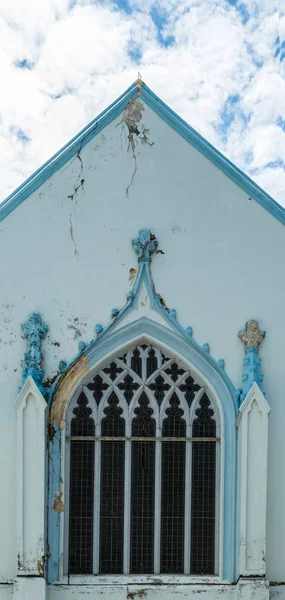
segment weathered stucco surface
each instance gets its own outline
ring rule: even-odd
[[[0,579],[10,583],[16,575],[16,471],[16,428],[13,404],[20,386],[25,343],[21,335],[20,325],[32,311],[39,311],[50,328],[43,345],[46,378],[52,380],[58,372],[60,359],[69,361],[78,353],[78,341],[89,342],[95,335],[95,324],[108,322],[112,308],[123,306],[137,266],[130,242],[141,227],[149,227],[156,233],[161,252],[154,257],[152,268],[156,288],[169,307],[177,308],[177,318],[184,326],[191,325],[198,343],[209,342],[213,357],[225,359],[227,372],[237,387],[241,384],[243,348],[237,334],[248,319],[256,318],[268,334],[260,352],[264,376],[264,387],[270,407],[267,557],[267,578],[272,581],[285,581],[284,545],[285,533],[285,479],[280,473],[280,456],[285,455],[284,416],[284,350],[285,322],[283,318],[285,291],[284,275],[285,227],[247,195],[139,101],[136,105],[132,105],[3,221],[0,226],[1,278],[0,303],[0,360],[1,370],[0,393],[2,427],[1,434],[0,473],[6,492],[0,496],[0,538],[3,544],[0,554]],[[189,596],[213,599],[217,597],[235,598],[233,587],[223,590],[214,589],[209,596],[201,587],[186,591]],[[84,361],[69,374],[71,390],[76,381],[88,371]],[[53,587],[48,596],[53,600],[67,597],[67,590]],[[62,410],[52,416],[59,427],[63,427],[65,397],[61,399]],[[127,598],[125,589],[115,588],[103,597]],[[285,599],[283,588],[272,588],[271,598]],[[11,586],[1,586],[0,599],[10,597]],[[80,593],[94,598],[97,593],[87,588]],[[157,596],[159,589],[148,591],[148,598]],[[79,597],[78,589],[73,589],[71,598]],[[165,599],[175,591],[166,588]],[[182,587],[176,593],[186,594]]]

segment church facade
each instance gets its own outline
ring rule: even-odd
[[[1,372],[0,389],[2,424],[0,470],[1,476],[0,599],[59,600],[87,598],[167,600],[174,595],[213,600],[285,599],[285,481],[281,459],[285,452],[284,361],[283,337],[285,210],[165,105],[140,79],[0,205],[1,288],[0,355]]]

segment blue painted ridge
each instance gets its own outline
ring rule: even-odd
[[[94,137],[120,114],[129,102],[139,95],[150,108],[182,137],[199,151],[252,198],[283,224],[285,224],[285,209],[251,179],[207,141],[171,109],[140,80],[137,80],[103,112],[91,122],[78,134],[32,175],[26,181],[4,200],[0,208],[0,222],[8,215],[60,168],[75,155]]]

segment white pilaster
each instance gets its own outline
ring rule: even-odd
[[[46,423],[47,405],[32,377],[28,377],[15,403],[15,407],[17,418],[17,540],[18,562],[18,576],[15,590],[25,589],[24,597],[30,593],[30,599],[37,593],[37,598],[44,598],[45,582],[43,578],[44,574],[45,550],[45,499],[46,441]],[[36,585],[35,580],[39,580]]]
[[[47,588],[45,579],[42,577],[36,577],[18,576],[14,584],[14,589],[13,600],[46,600],[46,590]]]
[[[239,521],[238,525],[239,535],[239,561],[238,576],[265,575],[266,516],[267,472],[268,423],[270,408],[258,385],[254,383],[239,409],[237,422],[238,430],[238,471],[239,475],[238,490],[238,509]]]

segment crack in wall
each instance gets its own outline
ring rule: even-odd
[[[72,213],[70,213],[69,216],[69,220],[70,226],[69,230],[71,238],[74,248],[74,255],[78,260],[79,255],[75,240],[74,235],[73,228],[72,217]]]
[[[79,178],[79,183],[74,182],[74,189],[73,193],[68,195],[67,198],[71,200],[75,200],[75,205],[77,205],[77,195],[80,188],[84,189],[84,181],[85,183],[84,174],[84,167],[82,158],[80,153],[81,153],[82,148],[80,148],[77,153],[75,159],[78,159],[80,163],[80,170],[77,176],[76,180],[77,182]],[[72,219],[74,215],[71,211],[69,214],[69,222],[70,226],[69,229],[70,235],[74,249],[74,255],[78,260],[79,254],[74,236],[73,223]]]
[[[141,123],[144,107],[141,101],[137,98],[127,105],[123,113],[122,119],[118,125],[122,123],[125,124],[128,130],[128,146],[127,151],[131,150],[134,163],[134,167],[130,182],[126,188],[126,195],[128,198],[130,189],[133,184],[137,171],[137,158],[136,145],[140,141],[142,145],[143,143],[153,147],[154,143],[148,140],[149,130]]]
[[[80,171],[77,177],[78,180],[80,177],[80,181],[76,186],[76,182],[74,185],[74,189],[73,193],[68,195],[67,198],[72,200],[76,199],[78,191],[80,188],[84,189],[84,181],[85,183],[84,175],[84,171],[83,162],[82,158],[80,154],[82,148],[80,148],[77,153],[76,157],[80,162]]]
[[[67,198],[73,200],[75,196],[76,196],[78,191],[80,188],[81,187],[83,188],[85,179],[81,179],[80,183],[76,186],[74,186],[74,192],[71,194],[67,196]]]

